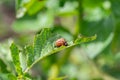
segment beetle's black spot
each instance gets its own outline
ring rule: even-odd
[[[68,43],[66,42],[63,44],[66,46],[68,46]]]

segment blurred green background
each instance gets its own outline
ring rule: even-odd
[[[42,28],[54,28],[54,31],[58,33],[69,41],[74,40],[77,36],[78,34],[86,36],[91,36],[95,34],[97,34],[97,39],[94,41],[87,43],[82,44],[79,46],[70,48],[62,51],[57,54],[54,54],[44,59],[32,68],[30,73],[33,80],[45,80],[50,79],[53,77],[62,77],[58,80],[64,80],[64,79],[61,78],[66,78],[65,80],[120,80],[120,25],[120,0],[15,0],[1,0],[0,3],[0,79],[6,80],[10,80],[6,77],[6,75],[15,73],[15,72],[11,58],[9,47],[11,43],[13,40],[22,48],[26,45],[31,44],[33,41],[34,35],[39,32]],[[54,79],[57,80],[59,79]]]

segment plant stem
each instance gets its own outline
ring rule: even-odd
[[[83,0],[78,0],[79,5],[78,10],[78,19],[75,29],[75,38],[78,36],[81,31],[82,26],[83,22],[83,7],[82,6]]]

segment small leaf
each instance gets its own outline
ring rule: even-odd
[[[27,59],[27,66],[30,66],[34,61],[34,55],[33,46],[27,46],[26,48],[27,56],[28,54]]]
[[[79,44],[83,42],[88,42],[96,39],[97,35],[95,35],[91,37],[83,37],[83,36],[79,38],[78,37],[75,41],[75,44]]]
[[[19,53],[20,62],[22,70],[23,72],[27,67],[27,55],[25,51],[27,50],[23,49],[23,51]]]
[[[11,47],[10,45],[11,54],[13,61],[14,64],[17,72],[19,76],[21,73],[22,75],[22,69],[20,65],[19,56],[19,50],[17,46],[13,43],[12,43]]]

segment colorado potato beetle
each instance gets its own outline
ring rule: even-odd
[[[64,46],[68,46],[68,44],[66,40],[63,38],[59,38],[61,39],[56,40],[55,45],[57,47]]]

